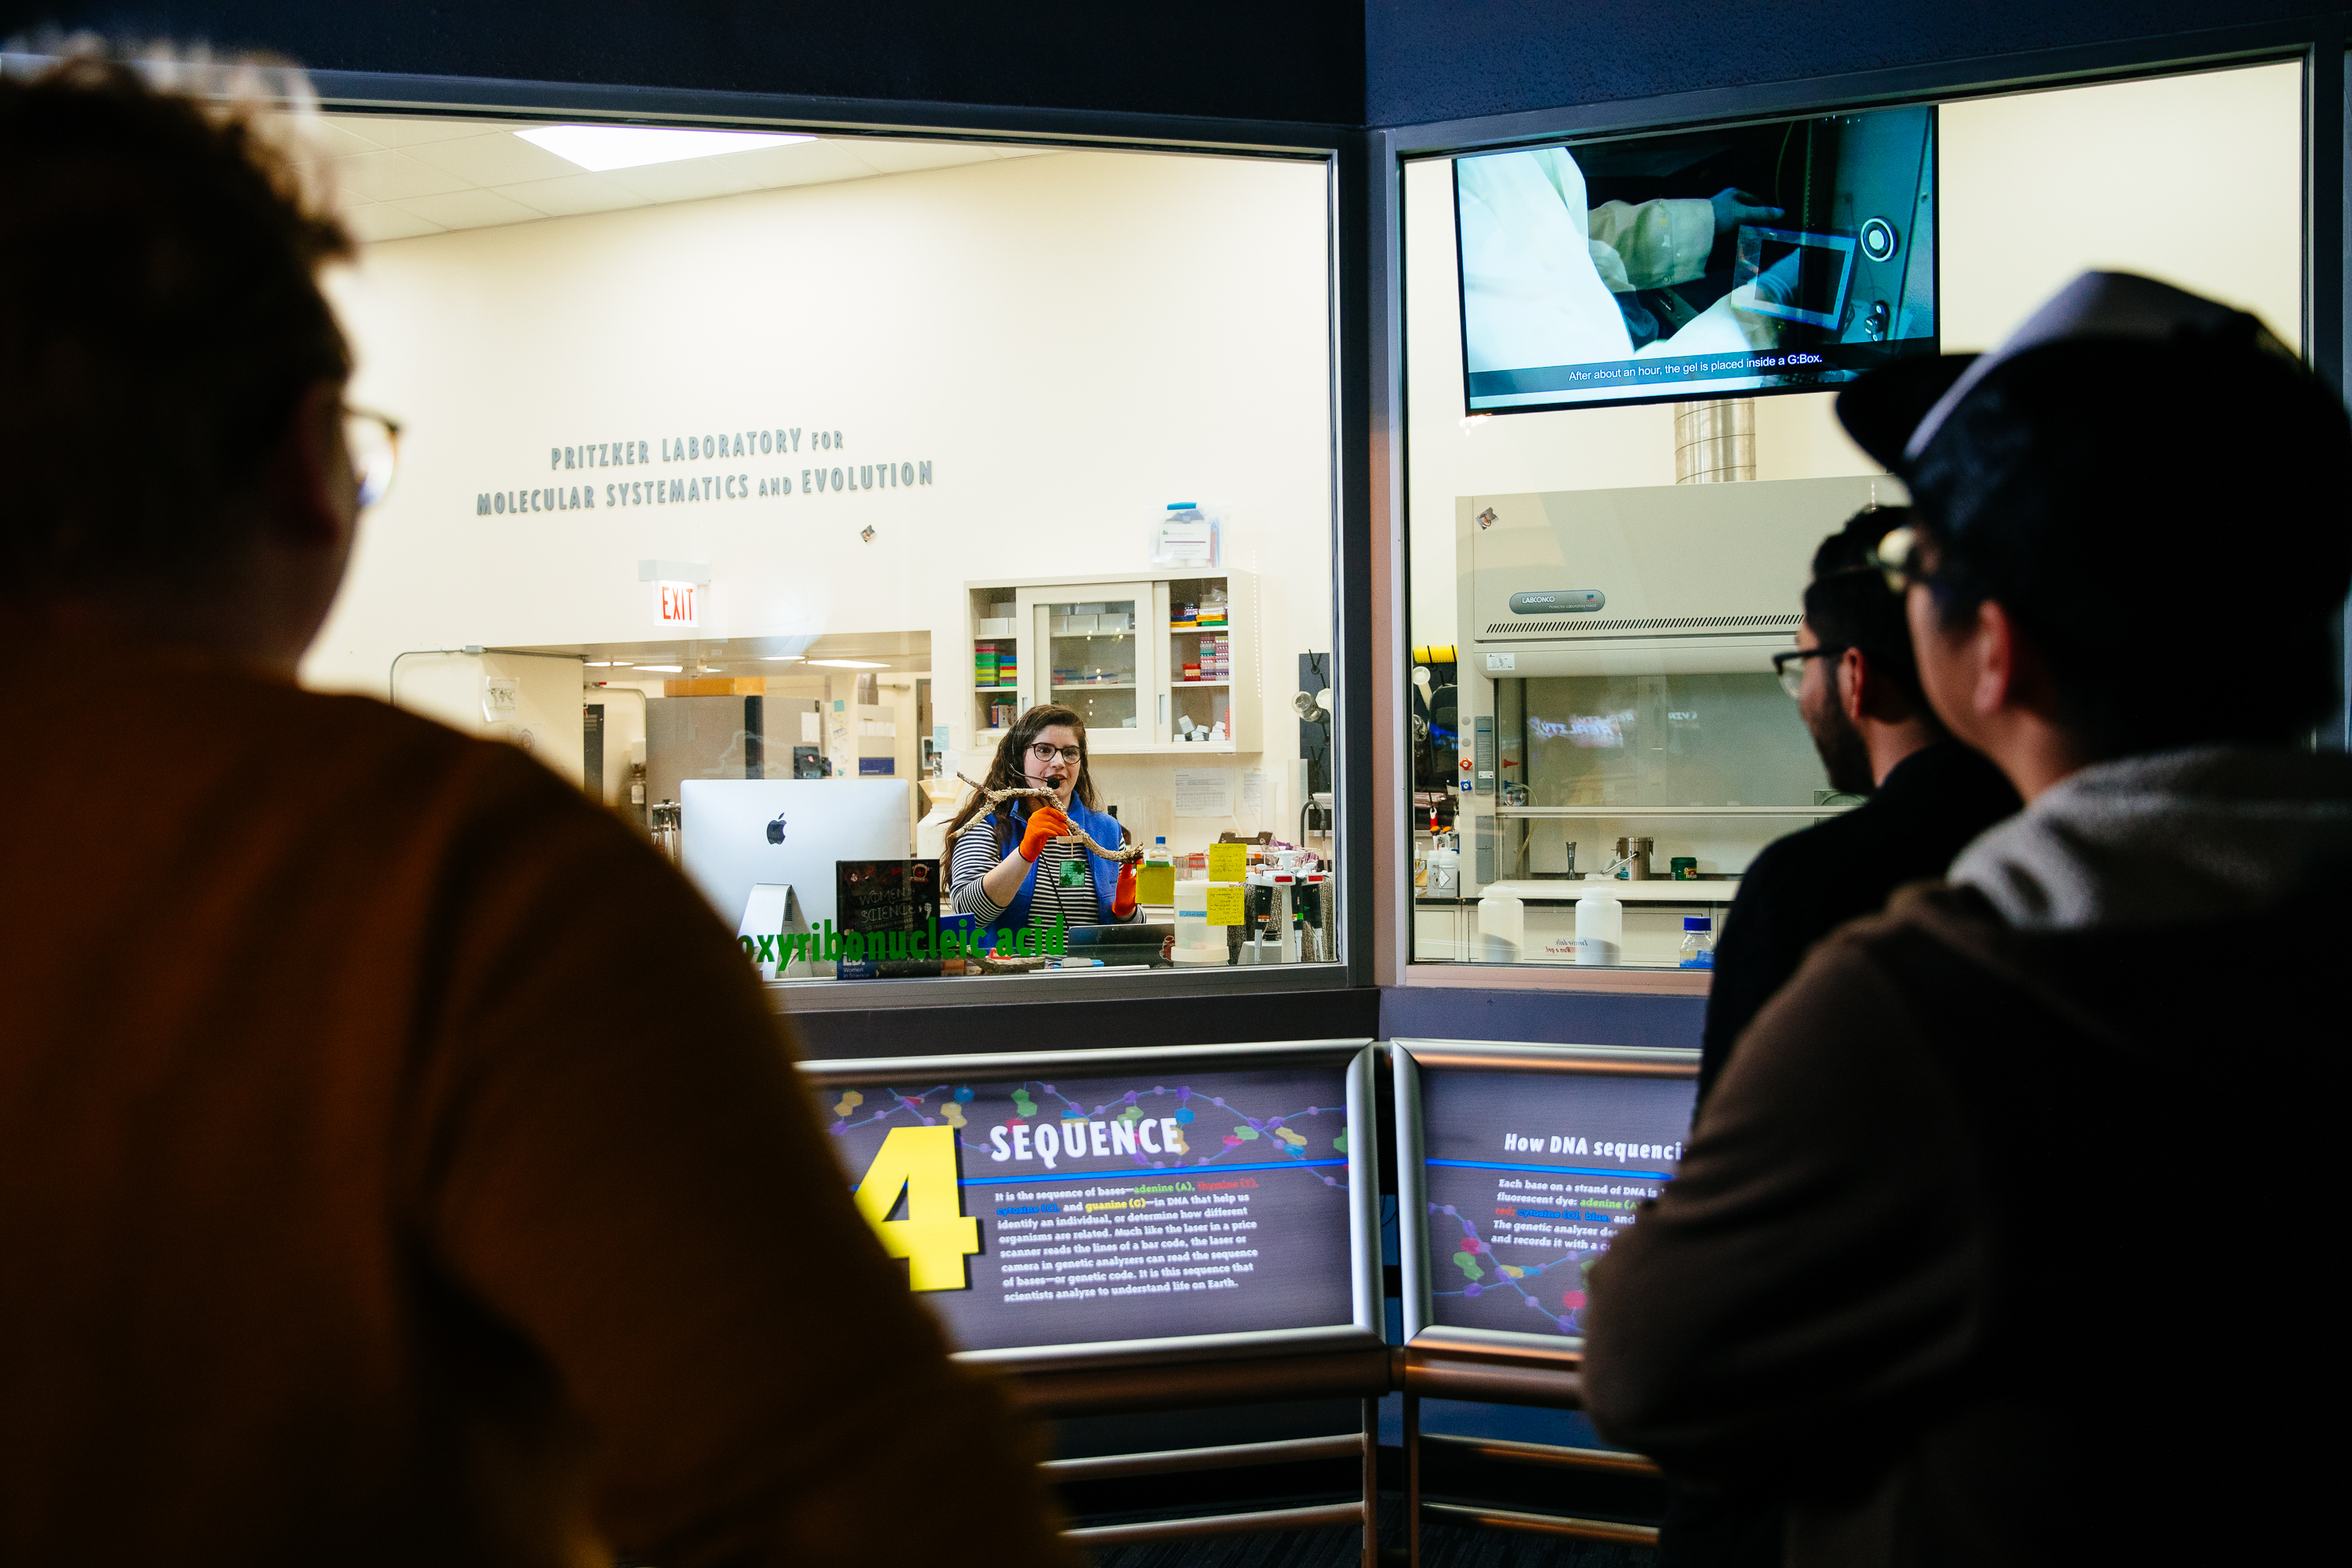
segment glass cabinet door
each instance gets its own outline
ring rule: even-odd
[[[1085,721],[1090,748],[1101,752],[1141,750],[1153,742],[1155,716],[1150,706],[1158,680],[1146,626],[1154,610],[1150,584],[1056,586],[1023,591],[1034,647],[1044,652],[1027,683],[1034,701],[1062,705],[1076,710]]]

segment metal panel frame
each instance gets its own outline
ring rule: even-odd
[[[2339,11],[2284,22],[2268,22],[1843,73],[1389,128],[1384,134],[1395,157],[1412,158],[1546,142],[1568,137],[1701,128],[1718,122],[1954,100],[2306,57],[2315,47],[2343,44],[2346,14]]]
[[[1353,984],[1345,955],[1339,963],[1266,966],[1225,966],[1066,972],[1051,974],[970,975],[935,979],[773,982],[765,986],[772,1007],[780,1014],[1032,1005],[1068,1001],[1103,1001],[1128,998],[1154,1006],[1203,994],[1282,994],[1343,990]]]
[[[1454,1071],[1544,1072],[1580,1077],[1696,1078],[1700,1055],[1696,1049],[1582,1045],[1552,1045],[1452,1040],[1397,1039],[1389,1042],[1393,1083],[1403,1342],[1408,1350],[1450,1352],[1575,1366],[1582,1362],[1581,1338],[1444,1326],[1433,1323],[1433,1264],[1428,1244],[1424,1170],[1425,1152],[1420,1074],[1423,1068]]]
[[[1280,1356],[1378,1348],[1384,1341],[1380,1250],[1377,1120],[1374,1079],[1376,1048],[1369,1038],[1299,1042],[824,1060],[798,1064],[812,1086],[826,1089],[885,1078],[940,1075],[980,1080],[1182,1068],[1193,1070],[1249,1071],[1311,1065],[1338,1065],[1345,1074],[1350,1322],[1297,1328],[959,1351],[954,1359],[1013,1372],[1076,1370],[1085,1368]]]
[[[1202,153],[1330,154],[1349,132],[1313,121],[1236,120],[1202,116],[905,100],[408,73],[317,70],[307,73],[325,109],[533,117],[553,120],[600,118],[626,122],[790,127],[798,130],[860,132],[921,139],[1030,140],[1066,145],[1124,145]]]
[[[1062,1531],[1063,1539],[1093,1548],[1143,1542],[1205,1538],[1219,1535],[1313,1529],[1366,1522],[1372,1510],[1361,1500],[1338,1504],[1181,1518],[1121,1525],[1075,1528]],[[1367,1561],[1377,1548],[1367,1544]]]
[[[1609,1521],[1424,1501],[1419,1508],[1454,1522],[1517,1531],[1654,1548],[1661,1531],[1655,1527]],[[1416,1530],[1413,1562],[1419,1563]]]
[[[1379,1559],[1377,1467],[1379,1401],[1369,1397],[1361,1402],[1360,1430],[1348,1435],[1045,1462],[1041,1468],[1050,1481],[1061,1483],[1357,1458],[1360,1464],[1362,1494],[1355,1502],[1209,1514],[1065,1529],[1064,1538],[1089,1547],[1226,1534],[1361,1524],[1361,1564],[1374,1568]]]

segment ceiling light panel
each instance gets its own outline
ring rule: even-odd
[[[603,172],[708,157],[814,140],[809,134],[609,125],[558,125],[515,131],[514,135],[590,172]]]

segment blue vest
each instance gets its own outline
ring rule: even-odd
[[[1020,889],[986,933],[987,944],[993,949],[1002,931],[1016,931],[1029,926],[1033,895],[1043,861],[1043,856],[1031,863]],[[1082,850],[1089,868],[1097,903],[1097,923],[1111,923],[1119,871],[1118,864],[1087,847]],[[1123,832],[1116,817],[1088,809],[1074,797],[1065,815],[1073,825],[1087,833],[1097,843],[1117,846],[1123,842]],[[1013,816],[1011,826],[1016,837],[1025,830],[1025,818]],[[993,811],[982,818],[992,833],[1002,833]],[[997,809],[1010,810],[1010,803]]]

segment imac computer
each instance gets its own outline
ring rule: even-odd
[[[912,857],[910,781],[893,779],[775,780],[689,779],[681,781],[681,868],[732,927],[742,920],[755,887],[788,885],[808,926],[835,918],[835,863],[842,860],[901,859]]]

